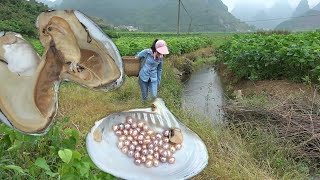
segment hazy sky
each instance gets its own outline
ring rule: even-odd
[[[222,0],[223,3],[228,6],[229,11],[230,11],[234,8],[235,4],[243,2],[248,3],[252,2],[259,3],[263,4],[268,7],[272,6],[276,0]],[[320,0],[308,0],[310,8],[312,8],[320,2]],[[294,8],[297,6],[300,1],[301,0],[288,0],[290,5]],[[284,0],[280,0],[282,1]]]

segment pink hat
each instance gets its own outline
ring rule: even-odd
[[[158,40],[155,45],[155,47],[158,53],[159,52],[161,54],[169,54],[169,52],[165,41],[163,40]]]

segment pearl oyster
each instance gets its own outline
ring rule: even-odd
[[[188,128],[175,118],[175,117],[166,107],[163,100],[158,97],[153,104],[153,108],[139,109],[135,109],[128,111],[112,114],[96,122],[94,126],[88,134],[86,140],[86,144],[87,150],[92,160],[101,170],[123,179],[163,179],[188,179],[200,173],[208,164],[208,153],[205,145],[198,135]],[[157,132],[161,132],[165,129],[177,128],[181,130],[183,137],[182,148],[174,154],[176,161],[174,164],[161,164],[157,167],[148,168],[144,166],[138,166],[133,163],[133,159],[129,157],[120,151],[117,146],[118,139],[113,130],[113,125],[123,123],[127,116],[142,120],[153,130]]]
[[[123,68],[122,59],[117,48],[110,38],[106,36],[99,27],[85,15],[78,11],[52,11],[41,13],[38,17],[36,25],[39,30],[41,43],[44,47],[44,53],[41,58],[33,48],[20,34],[12,32],[0,32],[0,81],[2,85],[0,89],[0,120],[10,127],[27,134],[34,135],[40,135],[46,133],[52,123],[58,108],[58,93],[59,85],[61,80],[69,80],[92,89],[107,91],[120,87],[123,82]]]

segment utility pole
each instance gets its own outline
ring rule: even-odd
[[[178,7],[178,17],[177,30],[177,34],[181,33],[180,32],[180,6],[181,0],[179,0]]]

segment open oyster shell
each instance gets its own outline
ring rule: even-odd
[[[205,145],[198,135],[188,128],[175,118],[175,117],[166,107],[162,99],[157,98],[153,104],[155,108],[135,109],[129,111],[112,114],[101,120],[97,121],[87,136],[86,141],[87,150],[93,162],[102,170],[124,179],[175,179],[188,179],[198,174],[207,166],[208,160],[208,153]],[[182,148],[174,154],[176,161],[174,164],[160,164],[158,167],[148,168],[143,165],[138,166],[133,163],[133,159],[120,151],[117,146],[118,138],[114,133],[111,126],[124,122],[127,116],[131,116],[138,119],[145,121],[152,130],[161,132],[165,129],[172,128],[177,128],[182,130],[183,139]]]

